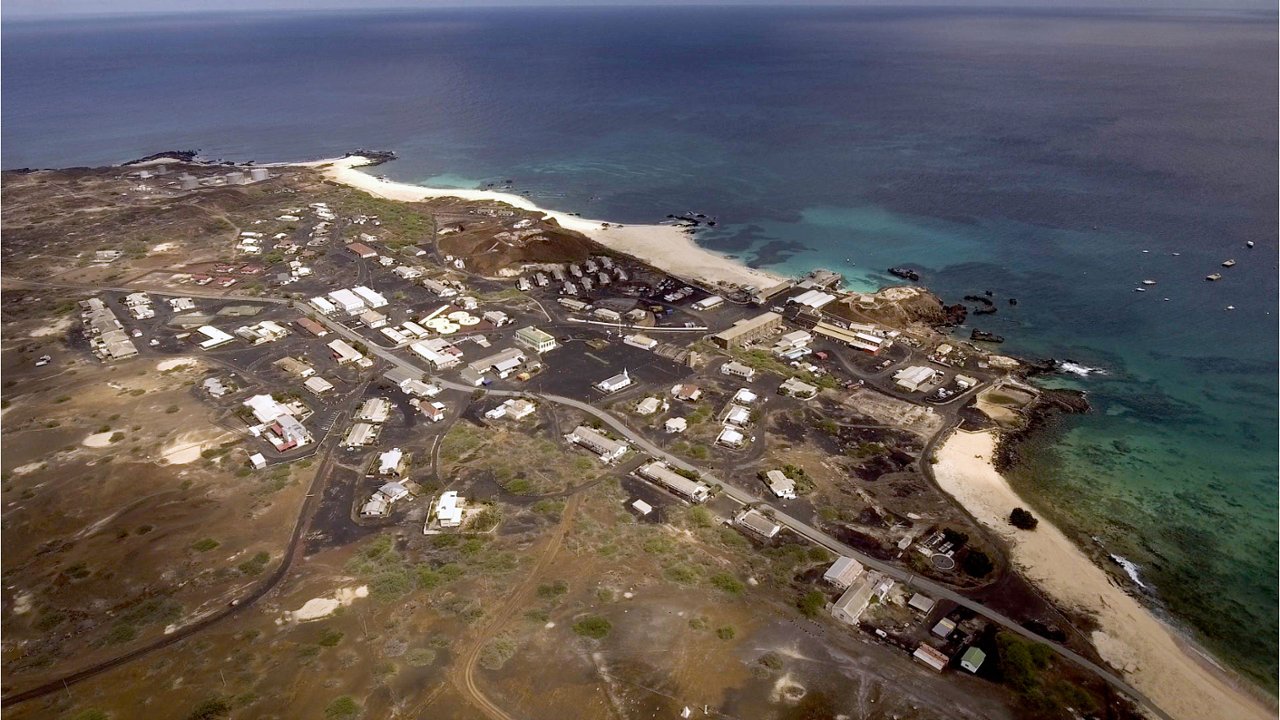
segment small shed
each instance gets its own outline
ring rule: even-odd
[[[926,614],[930,612],[934,605],[934,600],[921,594],[917,593],[912,596],[908,602],[908,606]]]
[[[985,652],[975,646],[970,646],[962,656],[960,664],[963,669],[976,674],[985,660]]]

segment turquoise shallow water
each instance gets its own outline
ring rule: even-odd
[[[333,15],[150,17],[51,23],[3,23],[1,132],[4,168],[115,163],[168,148],[202,148],[208,157],[269,160],[329,157],[357,147],[393,147],[401,159],[378,170],[394,179],[461,187],[509,179],[544,206],[635,224],[691,209],[716,215],[721,225],[698,241],[754,264],[801,272],[817,264],[844,271],[857,289],[893,282],[884,269],[909,263],[948,301],[988,289],[1021,302],[975,324],[1006,336],[1008,352],[1076,360],[1106,373],[1066,379],[1089,393],[1097,412],[1072,419],[1034,447],[1032,466],[1014,482],[1067,528],[1135,561],[1156,602],[1224,657],[1273,689],[1277,670],[1277,239],[1275,14],[852,8],[503,9]],[[1218,284],[1201,279],[1229,256],[1240,260]],[[1144,277],[1159,281],[1146,293],[1132,292]]]

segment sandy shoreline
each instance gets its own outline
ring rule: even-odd
[[[1277,715],[1210,665],[1211,661],[1119,586],[1061,531],[1043,519],[1034,532],[1017,531],[1006,521],[1013,507],[1026,506],[991,464],[997,438],[991,431],[972,433],[957,430],[938,451],[934,470],[938,484],[961,503],[977,519],[1009,542],[1012,560],[1022,573],[1061,605],[1081,610],[1095,617],[1100,628],[1091,635],[1098,652],[1134,686],[1151,698],[1163,711],[1181,720],[1273,718]]]
[[[634,225],[604,227],[604,221],[581,218],[567,213],[540,208],[524,196],[487,190],[441,189],[381,180],[357,168],[368,164],[367,158],[352,156],[346,158],[300,163],[294,165],[318,168],[330,179],[383,198],[407,202],[446,197],[504,202],[522,209],[539,212],[554,218],[562,227],[580,232],[604,246],[632,256],[674,275],[714,284],[768,288],[786,279],[765,271],[749,268],[735,260],[702,248],[695,243],[683,229],[670,225]]]

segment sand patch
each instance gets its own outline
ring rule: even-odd
[[[11,470],[12,474],[19,476],[29,474],[37,471],[45,467],[46,463],[43,461],[38,461],[16,467]]]
[[[314,598],[306,602],[299,610],[285,613],[289,619],[299,622],[304,622],[319,619],[330,615],[340,607],[352,604],[356,599],[367,597],[368,593],[367,585],[355,587],[339,588],[333,597]]]
[[[226,437],[227,433],[219,433],[211,435],[206,432],[188,432],[178,436],[161,450],[161,463],[172,465],[185,465],[200,459],[204,450],[215,445]]]
[[[82,442],[82,445],[93,448],[100,448],[107,447],[112,444],[111,438],[115,433],[111,431],[98,433],[86,437]]]
[[[73,321],[71,317],[63,317],[49,324],[45,324],[29,333],[29,337],[36,338],[55,336],[64,334],[71,326]]]
[[[183,369],[196,369],[199,365],[199,361],[191,357],[181,357],[163,360],[156,365],[156,370],[162,372]]]
[[[15,597],[12,609],[13,613],[19,615],[27,613],[32,609],[34,601],[34,597],[32,593],[28,592],[21,592]]]
[[[613,224],[540,208],[524,196],[485,190],[438,189],[381,180],[356,168],[369,163],[365,157],[354,156],[341,159],[299,164],[304,166],[321,167],[328,178],[379,197],[405,202],[414,202],[434,198],[450,197],[478,201],[497,201],[554,218],[561,227],[581,233],[604,246],[635,257],[676,276],[735,286],[773,287],[785,279],[781,276],[748,267],[733,259],[698,246],[683,229],[672,225],[629,225],[621,227]]]
[[[1275,710],[1268,710],[1216,670],[1183,639],[1119,586],[1062,532],[1042,518],[1036,531],[1016,531],[1006,520],[1014,507],[1027,507],[991,463],[997,437],[991,432],[972,433],[956,431],[938,451],[934,474],[940,487],[958,500],[975,517],[1011,543],[1011,558],[1023,573],[1063,606],[1079,609],[1095,617],[1100,627],[1092,637],[1100,654],[1167,714],[1179,719],[1226,718],[1275,718]]]
[[[154,245],[150,250],[150,254],[154,254],[168,252],[176,249],[178,243],[170,242],[165,242]]]

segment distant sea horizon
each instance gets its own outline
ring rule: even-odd
[[[691,210],[717,217],[718,227],[695,236],[700,245],[788,275],[820,266],[840,271],[855,291],[897,283],[885,268],[908,264],[946,302],[991,289],[1000,310],[966,325],[1006,336],[1003,353],[1071,361],[1050,383],[1085,390],[1095,410],[1065,419],[1027,446],[1028,463],[1010,479],[1035,508],[1073,534],[1131,562],[1152,603],[1246,676],[1274,693],[1277,673],[1277,370],[1276,13],[924,8],[495,8],[349,13],[164,16],[4,22],[0,163],[5,168],[115,164],[163,150],[200,149],[204,157],[263,162],[329,158],[360,147],[395,150],[400,158],[375,170],[395,180],[462,189],[508,180],[542,207],[632,224]]]

